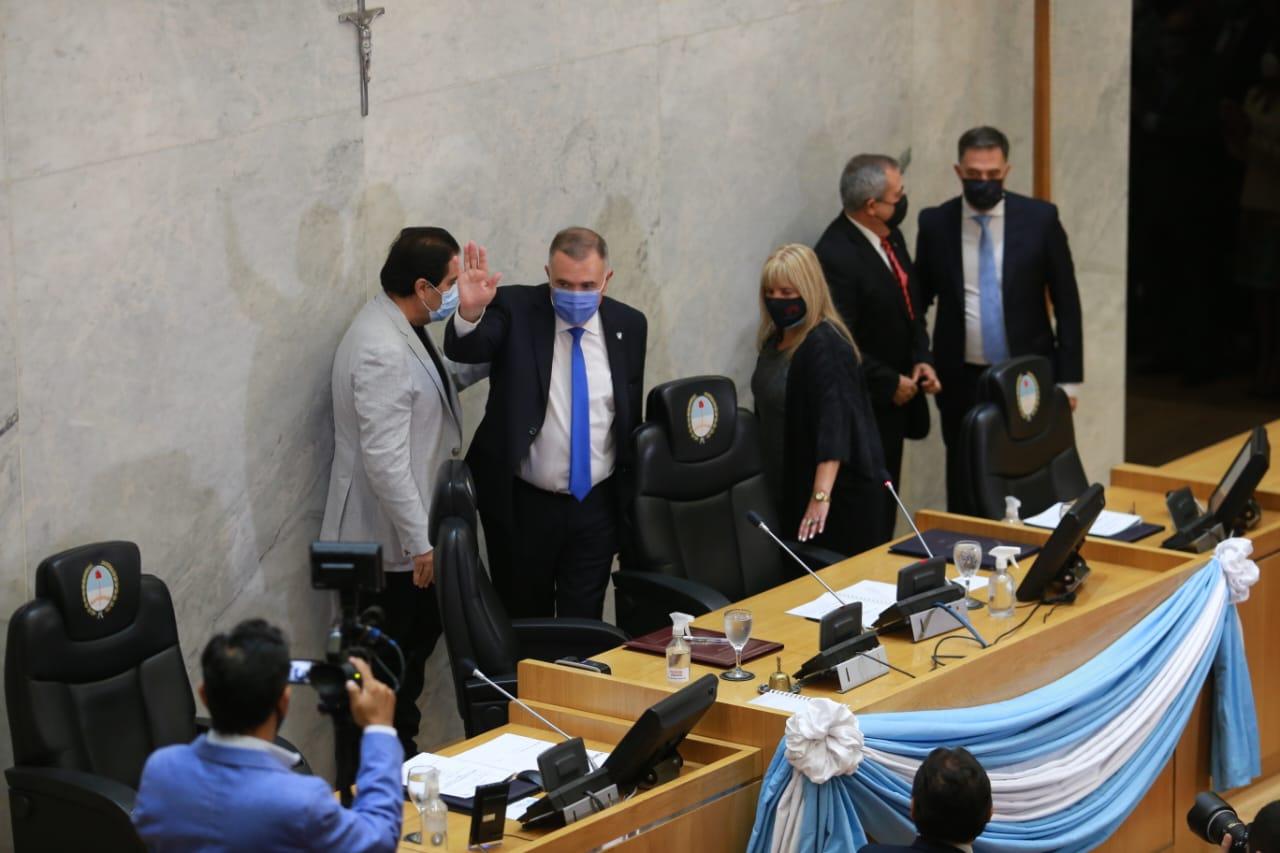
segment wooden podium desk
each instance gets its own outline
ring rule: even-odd
[[[1243,433],[1237,436],[1224,440],[1160,466],[1156,470],[1172,476],[1207,482],[1214,486],[1221,478],[1247,438],[1249,433]],[[1260,485],[1261,489],[1280,493],[1280,459],[1277,459],[1264,477]],[[1280,419],[1266,424],[1269,440],[1272,447],[1280,449]]]
[[[1274,465],[1255,494],[1263,513],[1257,528],[1244,534],[1254,543],[1253,559],[1258,563],[1262,578],[1251,590],[1250,598],[1238,606],[1248,659],[1258,720],[1263,777],[1247,790],[1275,788],[1275,796],[1280,797],[1280,620],[1274,615],[1280,612],[1280,583],[1269,575],[1280,575],[1280,465]],[[1136,510],[1145,520],[1166,525],[1168,529],[1137,544],[1144,547],[1158,548],[1161,541],[1172,532],[1172,523],[1164,502],[1165,492],[1186,486],[1204,503],[1244,443],[1245,434],[1186,457],[1158,468],[1127,464],[1114,467],[1107,495],[1107,506],[1122,511]],[[1280,439],[1280,421],[1268,426],[1273,440]],[[1201,776],[1208,778],[1206,765]]]
[[[1053,610],[1043,606],[1023,627],[986,650],[968,641],[948,640],[942,652],[966,656],[934,670],[929,657],[940,637],[913,645],[908,634],[882,637],[890,663],[916,675],[915,679],[893,671],[841,696],[830,683],[810,683],[803,693],[843,701],[859,713],[971,706],[1011,698],[1055,680],[1086,662],[1164,600],[1206,560],[1184,554],[1090,539],[1082,550],[1093,571],[1076,604]],[[594,724],[627,724],[654,703],[680,687],[666,682],[663,657],[618,648],[594,657],[611,665],[614,675],[606,676],[530,660],[519,663],[520,696],[567,730],[577,733]],[[720,682],[718,700],[694,731],[706,737],[756,748],[754,778],[761,778],[784,732],[787,713],[749,704],[775,665],[773,655],[746,664],[758,677],[747,683]],[[733,605],[754,612],[753,637],[783,642],[782,667],[790,674],[818,650],[818,624],[784,613],[788,609],[817,597],[824,590],[810,578],[803,577]],[[1145,800],[1104,849],[1133,851],[1169,849],[1183,824],[1175,819],[1172,762]],[[897,570],[913,558],[890,554],[886,545],[821,570],[822,577],[836,590],[864,579],[895,582]],[[922,529],[940,528],[1042,544],[1048,531],[926,511],[917,517]],[[1028,617],[1031,608],[1017,610],[1013,619],[997,620],[985,608],[968,614],[988,642]],[[722,631],[723,609],[698,618],[693,625]],[[692,678],[721,670],[694,664]]]
[[[524,829],[517,821],[507,820],[503,842],[496,850],[527,850],[542,853],[578,853],[606,846],[627,851],[663,851],[693,849],[695,840],[725,839],[724,847],[709,843],[705,849],[742,850],[746,845],[759,791],[756,749],[693,735],[680,748],[686,762],[677,779],[648,791],[639,791],[630,799],[568,826],[551,830]],[[512,704],[512,723],[440,750],[439,754],[455,755],[509,732],[557,743],[562,739],[518,707]],[[619,721],[599,721],[593,726],[579,725],[574,733],[585,738],[590,749],[610,751],[630,725]],[[448,851],[467,850],[471,816],[450,810],[448,828]],[[403,840],[404,836],[421,828],[417,807],[406,801],[399,851],[407,853],[433,849]]]

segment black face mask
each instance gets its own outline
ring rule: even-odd
[[[905,219],[908,209],[908,202],[907,197],[905,194],[895,203],[893,214],[884,222],[890,229],[898,227]]]
[[[765,307],[776,328],[782,330],[798,324],[805,318],[807,308],[803,298],[797,297],[793,298],[764,298]]]
[[[963,195],[970,205],[977,210],[989,210],[1001,201],[1004,195],[1002,179],[995,180],[963,179]]]

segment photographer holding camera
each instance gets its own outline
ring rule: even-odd
[[[143,769],[133,821],[150,851],[248,850],[261,851],[394,851],[398,843],[403,807],[399,773],[404,754],[392,724],[396,694],[374,678],[365,660],[350,658],[361,684],[349,680],[345,685],[353,721],[363,730],[357,784],[359,795],[349,810],[340,806],[324,779],[293,772],[301,757],[274,743],[290,703],[290,653],[282,631],[257,618],[240,623],[229,633],[212,637],[202,655],[203,682],[198,691],[212,718],[212,730],[189,744],[166,747],[152,754]]]
[[[1194,834],[1206,842],[1219,845],[1221,851],[1239,853],[1280,853],[1280,800],[1270,803],[1259,810],[1252,824],[1246,826],[1240,819],[1234,808],[1219,796],[1211,792],[1202,792],[1196,795],[1195,803],[1187,815],[1188,825]]]

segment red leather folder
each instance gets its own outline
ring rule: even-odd
[[[693,662],[705,665],[727,669],[734,666],[735,656],[732,647],[727,644],[706,644],[692,643],[690,647]],[[671,627],[663,627],[646,635],[629,640],[624,644],[626,648],[642,652],[664,655],[672,635]],[[741,658],[744,663],[782,649],[784,644],[771,641],[752,638],[744,649]],[[696,637],[726,637],[723,632],[695,627],[690,627],[690,633]]]

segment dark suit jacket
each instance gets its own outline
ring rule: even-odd
[[[444,350],[449,359],[464,363],[490,363],[490,383],[486,411],[466,457],[477,483],[477,498],[483,511],[491,513],[509,527],[511,519],[511,489],[519,467],[544,420],[549,392],[556,318],[550,301],[549,284],[534,286],[506,286],[498,289],[479,326],[470,334],[459,338],[451,318],[446,328]],[[642,417],[643,376],[648,323],[641,312],[606,296],[599,310],[611,370],[615,404],[614,423],[617,456],[614,476],[621,478],[616,492],[621,496],[627,496],[632,433]]]
[[[1006,191],[1002,291],[1006,332],[1011,356],[1041,355],[1049,358],[1055,369],[1055,383],[1083,382],[1083,335],[1080,303],[1071,254],[1055,205]],[[927,305],[938,299],[932,350],[945,394],[949,375],[955,375],[964,365],[965,327],[961,231],[962,202],[959,196],[920,213],[915,269]],[[1057,324],[1051,322],[1045,299],[1047,287]]]
[[[909,845],[903,845],[869,844],[862,847],[857,853],[958,853],[958,848],[950,845],[931,841],[918,837]]]
[[[916,319],[909,316],[898,280],[857,226],[842,211],[825,230],[814,249],[824,270],[836,308],[849,327],[863,356],[863,371],[877,420],[886,435],[923,439],[929,429],[929,414],[925,395],[919,393],[905,406],[895,406],[892,401],[900,375],[910,376],[915,363],[932,363],[925,321],[924,306],[918,295],[911,259],[901,232],[895,227],[888,236],[896,257],[906,272]]]

